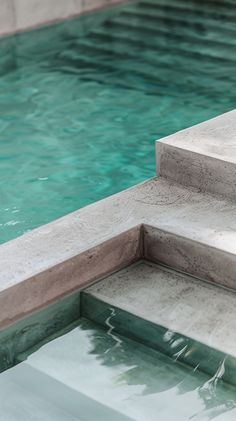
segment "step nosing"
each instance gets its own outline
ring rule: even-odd
[[[198,150],[196,149],[190,149],[192,148],[187,145],[183,146],[179,145],[172,143],[168,143],[168,139],[163,139],[163,141],[161,140],[157,140],[156,142],[163,145],[164,147],[169,148],[174,150],[174,149],[182,151],[189,152],[190,156],[192,154],[194,159],[194,155],[199,155],[203,157],[218,161],[221,161],[227,164],[236,165],[236,159],[235,159],[228,157],[222,157],[218,155],[211,152]]]

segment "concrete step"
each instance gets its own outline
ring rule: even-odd
[[[31,355],[26,362],[15,368],[21,367],[22,384],[26,380],[33,390],[38,389],[40,394],[47,395],[54,402],[71,409],[71,414],[79,414],[79,419],[89,421],[97,420],[128,421],[156,421],[158,413],[158,419],[163,420],[186,421],[193,418],[203,420],[208,419],[205,401],[208,395],[204,390],[209,390],[212,381],[208,375],[189,367],[139,343],[123,337],[114,332],[113,327],[114,314],[109,314],[105,324],[105,329],[85,319],[81,319],[78,327],[65,335],[50,342]],[[235,389],[231,386],[215,380],[214,385],[214,399],[210,398],[212,411],[217,411],[221,404],[223,409],[224,421],[230,421],[232,414],[226,404],[235,400]],[[92,411],[97,406],[97,419]],[[105,410],[102,419],[100,407]],[[91,407],[85,407],[90,400]]]
[[[1,410],[0,419],[6,421],[33,421],[37,420],[50,421],[54,420],[61,421],[82,421],[82,418],[75,418],[72,414],[61,407],[63,405],[58,406],[49,399],[50,389],[45,389],[43,382],[37,384],[38,378],[34,378],[34,383],[29,381],[29,376],[25,375],[25,371],[22,372],[22,366],[18,366],[13,369],[1,374],[0,379],[0,386],[1,390],[0,397],[0,404]],[[54,393],[52,389],[50,393]],[[30,377],[33,379],[34,375]],[[36,388],[38,389],[36,393]]]
[[[65,68],[75,73],[82,67],[87,66],[90,70],[94,70],[96,75],[98,67],[103,71],[108,71],[110,79],[110,73],[117,75],[121,72],[127,75],[132,73],[133,77],[137,76],[141,80],[149,81],[153,83],[155,89],[160,93],[168,92],[176,86],[181,92],[187,94],[194,89],[196,89],[203,94],[208,95],[210,89],[214,90],[215,83],[215,79],[204,71],[204,77],[193,72],[187,75],[186,68],[184,61],[181,66],[176,64],[177,69],[173,70],[165,63],[161,62],[157,55],[139,54],[140,63],[143,64],[137,69],[133,69],[133,60],[138,57],[136,52],[127,52],[125,47],[119,52],[116,47],[109,46],[102,46],[86,40],[82,40],[77,43],[77,54],[73,50],[62,52],[60,57],[55,60],[59,61],[61,66],[65,63]],[[218,94],[222,94],[222,89],[229,89],[230,83],[230,77],[226,80],[221,82],[221,87]],[[177,73],[179,73],[179,77],[175,78]],[[215,89],[215,94],[217,94],[217,89]],[[183,73],[185,76],[183,80]]]
[[[222,77],[216,69],[216,65],[210,63],[205,66],[199,66],[198,71],[194,73],[192,69],[196,69],[196,64],[193,59],[189,60],[188,56],[179,56],[178,52],[174,49],[172,54],[173,58],[173,65],[175,65],[175,78],[173,71],[169,69],[169,52],[166,46],[161,55],[160,53],[161,47],[150,48],[150,45],[146,45],[145,49],[141,51],[139,40],[135,44],[130,37],[123,40],[124,34],[117,36],[113,33],[108,40],[106,37],[102,44],[102,37],[97,36],[97,42],[95,37],[80,39],[77,44],[78,56],[76,56],[74,50],[70,52],[62,53],[62,58],[67,57],[72,60],[80,57],[80,53],[90,53],[94,58],[99,59],[108,60],[117,64],[121,59],[128,61],[138,57],[141,61],[145,62],[144,69],[146,65],[158,69],[158,76],[156,76],[157,81],[165,82],[168,77],[168,82],[171,86],[170,80],[174,80],[174,85],[181,85],[184,89],[184,84],[181,80],[176,80],[176,76],[179,72],[179,76],[185,74],[184,80],[187,80],[190,87],[194,84],[195,86],[213,88],[216,84],[216,79],[221,79],[221,83],[220,90],[227,88],[236,78],[235,73],[231,72],[227,73],[227,77],[223,82]],[[188,69],[190,74],[186,74]],[[199,64],[199,56],[198,58],[198,66]],[[132,51],[130,47],[132,45]]]
[[[220,37],[216,38],[216,33],[212,36],[206,37],[205,39],[199,34],[195,33],[190,29],[186,28],[183,32],[183,26],[179,25],[179,28],[174,27],[170,33],[168,26],[170,22],[166,25],[162,24],[160,21],[158,26],[154,24],[152,25],[142,22],[126,17],[128,16],[120,15],[104,23],[104,28],[112,30],[115,32],[130,31],[137,31],[144,37],[150,33],[153,37],[165,37],[168,42],[178,43],[180,40],[191,52],[191,44],[193,52],[201,50],[203,54],[214,57],[222,57],[223,61],[226,56],[224,49],[227,51],[231,47],[232,49],[231,41],[229,41],[229,37],[225,38]],[[230,57],[233,61],[234,58]]]
[[[104,27],[96,28],[91,32],[90,37],[97,34],[104,34],[112,37],[113,35],[121,37],[124,36],[127,38],[134,39],[141,43],[143,39],[151,48],[157,49],[166,47],[168,52],[169,47],[172,46],[174,50],[185,56],[198,57],[213,63],[221,61],[221,65],[226,65],[232,68],[235,63],[235,59],[228,54],[228,50],[232,49],[232,44],[219,40],[204,40],[201,38],[197,38],[185,37],[184,34],[169,31],[168,27],[160,26],[153,28],[141,23],[137,24],[134,20],[130,21],[117,17],[111,21],[107,21],[104,25]]]
[[[214,4],[212,5],[206,2],[203,4],[190,1],[179,0],[176,2],[175,0],[161,1],[157,2],[148,0],[150,1],[142,1],[137,4],[136,8],[141,10],[145,10],[152,11],[154,14],[159,12],[160,7],[167,12],[171,11],[172,12],[176,11],[177,13],[184,12],[186,17],[195,17],[208,18],[217,20],[221,20],[221,24],[226,19],[234,23],[235,16],[235,5],[230,9],[228,5],[224,2],[224,8],[220,7],[216,8]]]
[[[236,302],[236,294],[229,290],[196,279],[163,266],[154,264],[147,261],[140,261],[118,272],[87,288],[82,294],[81,306],[82,315],[105,326],[108,320],[114,331],[127,335],[186,363],[198,367],[212,375],[216,373],[220,365],[224,360],[224,378],[236,385],[236,339],[234,314]]]
[[[129,31],[129,26],[127,23],[127,29],[117,33],[113,31],[112,33],[108,32],[102,28],[95,28],[89,35],[86,41],[92,41],[98,45],[111,45],[115,48],[120,45],[130,46],[133,51],[142,52],[158,55],[158,59],[159,59],[164,61],[170,53],[173,57],[173,63],[177,63],[183,66],[186,65],[197,68],[199,73],[202,74],[211,73],[213,77],[219,76],[219,70],[216,65],[222,64],[230,80],[234,80],[235,76],[233,72],[235,64],[231,58],[227,59],[227,58],[212,56],[209,57],[203,50],[195,51],[177,42],[174,42],[174,39],[167,43],[165,36],[152,37],[151,39],[143,36],[142,32],[133,30]],[[85,38],[81,38],[80,41],[85,40]],[[201,66],[199,65],[200,61],[201,59]],[[207,62],[207,66],[203,65]],[[227,68],[225,65],[227,62]]]
[[[0,394],[1,416],[1,420],[8,421],[31,421],[36,420],[50,421],[54,420],[61,421],[102,421],[106,420],[123,421],[132,421],[132,419],[102,404],[83,393],[83,387],[80,391],[70,387],[56,378],[47,374],[47,370],[42,370],[38,369],[29,363],[20,363],[19,365],[1,374],[0,379],[1,394]],[[70,360],[67,365],[70,366]],[[63,372],[61,377],[63,378]]]
[[[220,35],[226,39],[231,37],[231,36],[235,35],[235,25],[230,22],[227,22],[227,26],[222,22],[217,21],[214,19],[204,18],[204,24],[206,29],[203,37],[202,31],[203,25],[202,17],[198,17],[194,12],[191,16],[191,18],[186,19],[186,15],[183,16],[182,12],[178,13],[178,8],[172,13],[170,8],[166,14],[166,10],[161,7],[159,8],[158,13],[149,12],[148,10],[141,10],[138,8],[134,10],[132,7],[129,10],[128,8],[120,13],[120,16],[129,16],[131,20],[135,19],[139,22],[138,18],[140,18],[141,22],[145,22],[146,19],[150,19],[150,23],[155,22],[158,26],[162,24],[171,25],[173,29],[177,28],[181,28],[182,33],[186,31],[186,36],[192,34],[197,36],[201,35],[202,38],[215,37]],[[230,44],[233,41],[229,40]]]
[[[195,188],[199,191],[222,195],[234,199],[236,198],[236,111],[234,110],[221,116],[177,133],[160,140],[156,142],[157,170],[158,175],[186,186],[190,186]]]

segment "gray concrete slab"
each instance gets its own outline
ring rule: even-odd
[[[220,116],[181,131],[165,138],[161,139],[161,143],[185,150],[225,161],[231,163],[236,164],[236,109]]]
[[[192,186],[196,188],[200,191],[213,193],[235,198],[236,196],[236,111],[234,110],[221,116],[177,133],[160,140],[156,142],[157,174],[180,183],[187,186]]]
[[[141,261],[122,270],[87,288],[85,292],[105,302],[165,328],[172,332],[176,332],[217,350],[236,357],[236,342],[235,319],[236,293],[173,271],[161,266],[145,261]]]
[[[125,0],[66,0],[68,1],[60,0],[51,0],[50,2],[46,0],[31,0],[29,3],[28,0],[1,0],[0,5],[0,37],[11,34],[24,31],[28,31],[42,26],[54,24],[58,22],[77,17],[82,14],[84,14],[102,9],[111,7],[123,2]]]

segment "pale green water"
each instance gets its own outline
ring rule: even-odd
[[[154,152],[154,140],[229,110],[235,107],[236,19],[236,6],[229,2],[169,0],[151,0],[123,6],[42,30],[0,40],[0,242],[4,242],[40,225],[134,184],[154,175],[155,171]]]
[[[111,328],[106,331],[85,319],[80,319],[76,328],[70,332],[48,343],[29,356],[27,360],[0,375],[0,421],[33,421],[37,420],[52,421],[71,421],[75,420],[94,421],[195,421],[234,421],[236,416],[236,397],[235,388],[222,382],[220,378],[223,366],[219,368],[218,375],[212,377],[186,366],[144,346],[114,333]]]

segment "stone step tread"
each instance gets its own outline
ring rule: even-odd
[[[194,13],[190,16],[183,15],[182,12],[178,13],[178,8],[173,12],[169,8],[168,13],[162,8],[159,9],[157,15],[147,10],[134,9],[131,7],[121,12],[120,16],[129,16],[135,18],[139,17],[144,21],[149,18],[151,22],[161,23],[164,22],[172,24],[172,27],[180,27],[183,23],[186,27],[190,27],[193,34],[196,31],[197,34],[196,28],[199,30],[203,28],[201,16],[200,18]],[[205,16],[204,19],[204,24],[205,28],[207,28],[206,32],[211,31],[217,35],[220,33],[224,33],[222,34],[228,37],[231,32],[235,33],[235,25],[228,21],[226,27],[225,22],[215,20]],[[229,35],[228,33],[229,29]]]
[[[236,357],[236,342],[235,319],[236,293],[228,290],[169,269],[163,266],[144,261],[140,261],[122,270],[87,288],[84,293],[90,294],[108,303],[149,321],[197,341],[222,352]]]
[[[192,42],[196,42],[196,45],[193,45],[193,49],[199,50],[199,46],[205,50],[204,45],[204,40],[207,46],[212,46],[212,52],[207,48],[205,52],[208,50],[208,55],[220,54],[223,52],[222,49],[225,46],[226,49],[230,48],[235,48],[234,40],[229,38],[233,36],[233,34],[225,36],[224,32],[220,39],[220,36],[216,37],[217,32],[213,33],[209,32],[203,39],[202,35],[192,31],[192,27],[181,27],[182,22],[177,26],[173,27],[171,33],[164,23],[162,18],[160,19],[160,23],[158,26],[153,24],[147,25],[148,18],[146,18],[146,22],[144,22],[144,16],[139,22],[133,18],[128,18],[128,16],[124,14],[121,14],[104,23],[104,28],[112,28],[115,32],[124,29],[128,29],[127,23],[130,23],[130,27],[137,30],[142,31],[143,37],[146,34],[151,34],[154,36],[161,36],[165,35],[170,41],[175,41],[174,38],[175,37],[182,41],[187,45]],[[170,20],[166,18],[166,24],[170,24]],[[216,47],[220,48],[218,54],[217,52]]]
[[[187,420],[199,413],[200,417],[205,409],[204,399],[199,398],[199,389],[211,382],[211,376],[170,358],[169,357],[142,344],[119,335],[112,330],[112,316],[107,321],[105,328],[82,318],[77,328],[63,336],[48,343],[30,356],[26,362],[27,367],[47,379],[52,394],[62,400],[68,399],[68,395],[61,395],[63,389],[59,389],[57,384],[63,385],[78,394],[77,407],[79,406],[81,394],[111,411],[110,416],[99,417],[99,411],[97,411],[97,418],[87,417],[81,418],[87,421],[100,420],[124,421],[128,420],[143,421],[156,421],[156,414],[158,414],[161,420],[172,419],[179,421]],[[216,395],[224,401],[235,398],[235,389],[224,383],[217,387]],[[186,401],[186,397],[191,392],[192,400]],[[178,387],[181,383],[181,393],[178,393]],[[182,402],[182,397],[185,401],[184,406]],[[226,413],[226,420],[230,414]]]
[[[115,421],[132,421],[132,419],[112,409],[83,393],[83,386],[80,391],[63,382],[63,370],[60,378],[60,367],[58,367],[58,376],[52,376],[45,370],[31,364],[29,358],[29,362],[23,362],[1,374],[0,379],[1,393],[0,398],[1,412],[1,416],[4,421],[11,421],[16,420],[29,421],[37,419],[41,419],[45,421],[50,421],[54,419],[58,421],[103,421],[106,419],[111,419]],[[71,362],[68,361],[69,369]],[[58,356],[55,351],[55,358]],[[77,345],[80,345],[78,340]],[[65,334],[65,341],[67,336]]]
[[[83,421],[78,418],[76,418],[63,409],[57,406],[46,397],[34,392],[27,383],[24,376],[22,378],[22,370],[19,366],[4,373],[1,373],[0,380],[1,393],[0,396],[1,420],[8,421],[33,421],[37,420],[50,421],[54,419],[58,421]],[[45,390],[43,387],[41,391]]]
[[[167,2],[165,1],[155,2],[150,1],[142,1],[137,4],[136,8],[143,10],[149,10],[153,11],[153,13],[157,12],[161,9],[168,11],[174,11],[179,12],[184,11],[186,16],[199,16],[203,17],[204,16],[208,17],[212,19],[220,19],[224,22],[225,19],[232,21],[234,21],[235,17],[235,6],[234,4],[230,11],[229,5],[224,4],[224,8],[220,7],[216,8],[214,4],[212,5],[209,3],[204,2],[204,4],[188,1],[188,2],[180,0],[178,1],[172,0]]]

